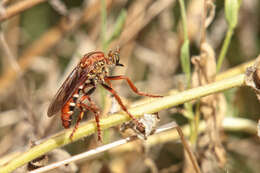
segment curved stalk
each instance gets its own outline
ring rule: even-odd
[[[153,99],[148,103],[143,104],[139,106],[129,109],[129,112],[137,118],[141,117],[145,113],[152,113],[160,111],[192,100],[228,89],[235,87],[239,87],[243,86],[244,82],[245,75],[241,74],[231,78],[196,88],[190,89],[177,94],[166,96],[162,98],[157,99]],[[10,172],[34,159],[56,148],[63,146],[72,142],[69,137],[71,133],[72,129],[68,129],[48,139],[44,142],[32,148],[26,152],[18,156],[6,165],[0,168],[0,173]],[[109,116],[100,120],[100,125],[103,130],[130,120],[126,114],[121,113],[117,113]],[[90,121],[82,124],[74,134],[74,139],[75,141],[92,134],[96,132],[96,125],[94,121]]]

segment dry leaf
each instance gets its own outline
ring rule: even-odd
[[[245,75],[246,75],[245,79],[245,83],[247,87],[248,86],[252,88],[255,92],[258,99],[260,102],[260,54],[257,58],[257,59],[254,65],[247,68]]]

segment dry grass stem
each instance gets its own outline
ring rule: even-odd
[[[32,7],[45,1],[47,0],[23,0],[21,1],[20,1],[11,6],[6,8],[5,13],[0,15],[0,22],[1,22],[20,13]]]
[[[60,162],[55,163],[30,172],[31,173],[39,173],[44,172],[60,167],[61,165],[70,164],[68,163],[79,161],[83,159],[90,159],[104,152],[120,146],[127,143],[137,139],[138,138],[127,137],[127,138],[116,141],[102,146],[96,148],[88,151],[71,157],[71,158],[64,160]],[[176,125],[176,123],[168,123],[170,124],[166,124],[161,127],[158,128],[154,133],[154,134],[158,134],[165,131],[178,127]],[[185,140],[184,137],[183,139]],[[180,128],[179,130],[181,130]]]
[[[71,157],[71,158],[58,162],[49,165],[30,172],[31,173],[39,173],[48,171],[59,167],[62,165],[68,164],[72,162],[76,162],[82,160],[88,160],[103,156],[100,154],[107,151],[111,154],[116,155],[123,153],[129,152],[135,150],[136,144],[136,140],[133,141],[131,137],[123,139],[105,145],[85,152]],[[181,127],[177,127],[175,122],[169,123],[157,128],[153,136],[149,136],[145,144],[147,147],[151,147],[160,144],[178,140],[178,139],[182,138],[182,142],[185,141],[184,136],[189,136],[188,126]],[[239,118],[228,117],[224,119],[223,124],[223,129],[230,131],[235,131],[243,129],[249,133],[255,134],[256,132],[254,127],[256,124],[252,121]],[[199,126],[199,130],[200,132],[204,131],[206,127],[205,122],[201,122]],[[196,165],[198,166],[195,158],[191,151],[191,158],[193,158]],[[199,167],[195,168],[199,171]],[[187,143],[182,145],[188,145]]]

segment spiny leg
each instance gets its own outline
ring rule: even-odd
[[[78,126],[84,115],[84,112],[87,110],[91,111],[95,114],[96,124],[97,122],[98,136],[98,140],[101,140],[101,135],[99,121],[99,116],[100,112],[96,105],[95,104],[91,99],[89,96],[90,95],[95,91],[96,87],[95,85],[92,85],[94,87],[89,90],[80,98],[79,103],[77,103],[77,106],[80,110],[80,114],[78,118],[75,126],[70,136],[71,141],[72,139],[74,134],[78,127]],[[86,99],[91,103],[91,106],[89,106],[83,103]],[[90,86],[91,85],[86,85],[82,88],[83,92],[85,89],[86,88]]]
[[[77,129],[79,124],[82,119],[84,115],[84,111],[82,109],[82,112],[81,110],[77,120],[76,124],[73,129],[72,133],[70,135],[70,140],[72,140],[73,136]]]
[[[89,101],[91,105],[90,107],[83,103],[82,104],[83,100],[82,102],[81,100],[82,106],[87,107],[94,113],[95,117],[95,119],[97,127],[98,137],[98,141],[102,141],[101,134],[100,121],[99,119],[100,115],[100,111],[98,107],[99,106],[96,106],[95,102],[93,102],[89,96],[90,95],[96,90],[96,87],[94,83],[93,84],[93,80],[90,84],[94,87],[90,89],[83,98],[84,100],[87,99],[89,100],[87,101]]]
[[[102,141],[101,134],[100,122],[99,118],[101,114],[99,113],[101,112],[97,105],[96,106],[95,102],[92,101],[90,97],[86,98],[88,99],[91,105],[92,112],[93,112],[95,116],[96,126],[97,124],[98,139],[100,141]]]
[[[101,85],[106,89],[113,94],[115,98],[121,107],[129,116],[135,123],[140,132],[144,133],[145,132],[145,128],[144,125],[140,122],[131,114],[123,103],[121,99],[114,89],[107,85],[103,83]]]
[[[77,120],[72,132],[70,136],[71,141],[73,137],[73,136],[76,131],[78,127],[80,122],[82,119],[84,115],[84,113],[86,110],[90,110],[91,112],[91,107],[90,107],[86,105],[84,105],[85,111],[82,106],[82,102],[88,98],[90,97],[87,95],[83,95],[80,99],[79,103],[76,104],[76,106],[80,109],[80,113]]]
[[[85,95],[83,96],[82,96],[78,104],[77,105],[81,110],[81,112],[84,112],[84,107],[87,110],[89,110],[93,112],[95,116],[95,120],[97,125],[98,139],[99,141],[103,140],[101,138],[101,132],[100,125],[99,121],[100,111],[98,107],[96,105],[91,99],[89,96],[90,95]],[[74,128],[73,131],[74,132],[75,132],[77,128],[79,123],[82,118],[80,119],[78,119],[77,123]],[[90,106],[83,103],[86,99],[90,102],[91,105]],[[94,90],[95,88],[95,87],[91,89],[92,90]],[[94,91],[90,91],[92,92]],[[73,137],[73,134],[72,135]]]
[[[95,91],[96,87],[91,80],[89,83],[86,82],[78,87],[78,90],[75,91],[72,97],[63,107],[61,112],[62,112],[61,118],[62,120],[63,125],[65,128],[69,128],[70,124],[71,124],[72,116],[75,106],[76,108],[77,101],[79,97],[81,92],[84,94],[89,96],[90,95]],[[81,111],[80,114],[76,124],[76,128],[74,128],[73,133],[75,132],[79,123],[79,122],[83,117],[83,115]],[[86,93],[85,90],[86,88],[90,88],[88,87],[93,87],[91,88]],[[83,99],[79,100],[82,101],[82,100]]]
[[[81,103],[82,108],[83,107],[86,107],[87,108],[94,113],[95,117],[96,125],[97,125],[98,141],[102,141],[101,134],[100,121],[99,119],[100,115],[100,111],[97,107],[94,102],[90,101],[92,102],[91,105],[92,106],[85,105],[87,104]]]
[[[111,76],[105,77],[105,81],[109,84],[110,88],[111,86],[110,80],[126,80],[131,89],[137,94],[142,96],[155,97],[162,97],[162,96],[150,94],[146,93],[140,92],[130,79],[126,76],[120,75],[122,76]]]

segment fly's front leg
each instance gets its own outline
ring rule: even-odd
[[[103,83],[104,84],[101,84],[103,87],[113,94],[115,98],[121,107],[129,116],[135,123],[138,129],[141,133],[144,133],[145,132],[145,128],[143,124],[140,122],[131,114],[123,103],[121,99],[114,89],[111,87]]]
[[[120,75],[122,76],[111,76],[105,77],[105,81],[109,84],[110,88],[112,86],[110,82],[112,80],[126,80],[131,89],[137,94],[141,96],[156,97],[162,97],[162,96],[150,94],[146,93],[140,92],[130,79],[126,76]]]

